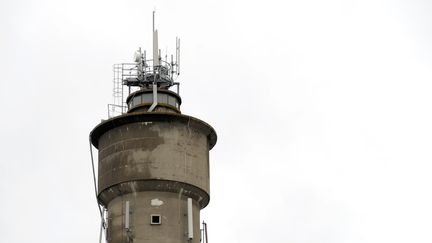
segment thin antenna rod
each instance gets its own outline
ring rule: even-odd
[[[178,37],[176,37],[176,52],[175,56],[176,54],[175,59],[175,63],[177,66],[178,54]]]
[[[143,55],[144,65],[146,62],[146,50],[144,50]],[[144,67],[146,66],[145,64]]]
[[[155,9],[153,12],[153,34],[155,31]]]
[[[178,51],[177,66],[177,75],[181,74],[180,73],[180,38],[178,38]]]
[[[158,47],[158,32],[155,28],[155,11],[153,11],[153,67],[159,66],[160,62],[159,61],[159,57],[160,55]]]

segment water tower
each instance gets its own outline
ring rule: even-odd
[[[138,50],[135,54],[134,63],[114,64],[114,104],[109,105],[108,120],[104,120],[93,129],[90,134],[91,144],[98,149],[97,187],[96,192],[107,242],[114,243],[132,242],[137,243],[198,243],[206,238],[205,223],[202,231],[200,224],[200,210],[207,206],[209,202],[209,152],[216,143],[216,132],[210,125],[194,117],[182,114],[180,108],[179,82],[174,82],[180,71],[180,39],[176,40],[175,56],[163,56],[158,47],[158,32],[155,28],[153,12],[153,44],[152,57],[148,58],[145,51]]]

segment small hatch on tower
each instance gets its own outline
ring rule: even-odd
[[[161,223],[161,215],[159,214],[151,214],[151,225],[160,225]]]

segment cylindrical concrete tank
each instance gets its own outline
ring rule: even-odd
[[[187,242],[196,243],[200,242],[200,220],[199,213],[209,202],[209,150],[216,144],[216,134],[214,129],[206,123],[191,116],[181,115],[179,109],[181,101],[178,95],[166,90],[158,90],[162,98],[153,112],[146,112],[151,104],[147,102],[146,95],[152,92],[148,90],[141,90],[130,95],[127,100],[129,108],[129,113],[104,121],[93,129],[90,135],[92,143],[99,150],[98,177],[98,200],[108,211],[108,219],[107,238],[108,242],[117,243],[131,242],[140,243],[182,243]],[[192,230],[187,221],[192,222]]]

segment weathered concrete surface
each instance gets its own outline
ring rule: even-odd
[[[203,190],[209,193],[209,152],[207,136],[180,122],[142,122],[138,123],[132,123],[113,128],[100,137],[99,142],[99,172],[98,170],[99,193],[114,185],[124,182],[139,180],[159,179],[161,180],[176,181],[190,184]]]
[[[146,112],[150,107],[153,103],[153,89],[142,89],[137,91],[130,94],[127,99],[126,102],[129,108],[127,113],[138,112]],[[153,112],[179,113],[181,113],[180,108],[181,102],[181,97],[176,93],[169,90],[163,89],[158,89],[158,105],[154,108]],[[138,104],[131,101],[137,99],[136,98],[140,98]],[[175,99],[177,106],[173,105],[170,101],[173,102]],[[143,98],[144,95],[147,95],[147,98]]]
[[[200,209],[205,207],[209,201],[209,150],[216,144],[216,133],[210,125],[198,119],[173,112],[142,112],[137,110],[133,112],[107,120],[98,125],[90,134],[93,145],[99,149],[98,180],[98,200],[108,209],[108,243],[123,243],[127,242],[142,243],[182,243],[187,242],[196,243],[200,242]],[[192,198],[193,204],[193,228],[195,237],[192,242],[187,240],[187,198]],[[125,229],[125,201],[130,202],[130,230]],[[151,214],[160,214],[162,218],[162,225],[150,225]],[[158,203],[152,205],[152,200]]]
[[[180,193],[156,192],[137,192],[118,197],[111,201],[108,206],[108,225],[107,236],[108,242],[133,242],[146,243],[183,243],[187,242],[196,243],[200,243],[200,208],[195,202],[193,206],[194,237],[193,241],[188,241],[187,236],[188,229],[187,212],[187,198]],[[130,207],[130,218],[129,222],[130,226],[129,230],[125,229],[125,207],[126,201],[129,201]],[[154,225],[150,224],[150,214],[161,214],[161,225]],[[152,200],[157,203],[152,204]]]
[[[139,180],[124,182],[113,186],[103,191],[99,195],[99,200],[103,205],[107,205],[113,199],[118,196],[140,191],[140,192],[149,191],[160,191],[178,193],[182,192],[182,195],[189,197],[195,200],[200,206],[202,208],[206,207],[209,202],[209,194],[205,191],[199,188],[192,185],[176,181],[172,181],[162,180],[152,179],[154,180]]]
[[[191,128],[201,132],[207,135],[210,149],[216,144],[217,136],[215,130],[208,124],[203,121],[193,117],[185,115],[177,114],[170,112],[137,112],[132,113],[124,114],[120,116],[109,119],[102,122],[94,128],[90,134],[91,141],[93,145],[97,148],[99,148],[99,141],[100,137],[108,131],[114,128],[119,126],[136,122],[179,122],[184,124]]]
[[[180,110],[175,108],[175,107],[163,104],[159,104],[155,107],[154,112],[174,113],[180,113]],[[128,113],[131,112],[147,112],[150,107],[151,107],[152,103],[143,103],[139,105],[138,105],[131,109],[129,109]]]

